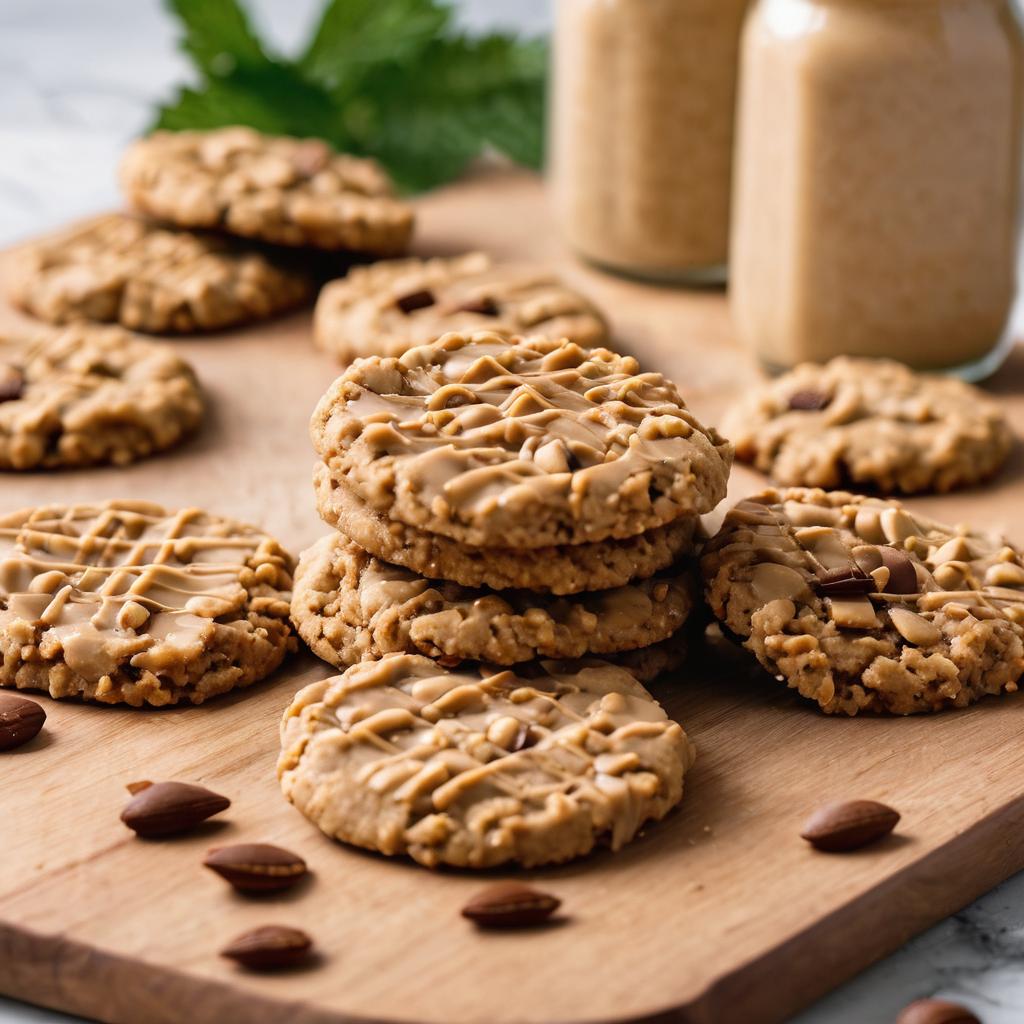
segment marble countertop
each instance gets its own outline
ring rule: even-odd
[[[120,202],[112,171],[125,142],[148,126],[154,102],[188,77],[188,66],[176,51],[174,27],[157,0],[1,0],[0,5],[0,175],[0,247]],[[1024,1019],[1024,875],[1020,875],[906,946],[796,1018],[795,1024],[886,1024],[910,1000],[935,993],[972,1007],[985,1024],[1017,1024]],[[321,0],[249,0],[261,27],[286,51],[307,36]],[[468,25],[514,24],[529,30],[543,29],[549,22],[548,0],[460,0],[460,15]],[[72,1018],[0,998],[0,1024],[56,1024]]]

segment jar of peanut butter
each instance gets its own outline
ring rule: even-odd
[[[1010,0],[756,0],[743,37],[732,255],[732,309],[738,337],[772,369],[807,361],[824,361],[837,354],[896,357],[917,368],[954,370],[973,380],[990,373],[1005,354],[1015,293],[1020,195],[1024,38]]]
[[[557,0],[551,147],[551,177],[557,217],[571,246],[585,258],[614,270],[658,280],[704,282],[723,281],[727,259],[735,94],[740,34],[748,0]]]

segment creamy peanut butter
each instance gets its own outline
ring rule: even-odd
[[[748,0],[558,0],[553,111],[553,184],[558,216],[570,244],[587,258],[616,269],[666,279],[722,277],[727,257],[735,86],[740,30]]]
[[[823,362],[838,354],[894,357],[921,368],[971,367],[980,375],[1004,336],[1014,297],[1021,165],[1022,39],[1018,22],[1006,0],[761,0],[752,10],[744,35],[732,263],[733,312],[738,336],[769,365],[783,368],[805,360]]]

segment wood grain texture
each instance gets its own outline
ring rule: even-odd
[[[278,720],[294,691],[331,670],[307,655],[296,657],[265,684],[202,707],[147,712],[44,702],[49,716],[45,732],[26,747],[1,755],[0,992],[119,1024],[411,1021],[431,1024],[650,1021],[732,1024],[779,1021],[1024,865],[1024,753],[1020,699],[993,701],[963,712],[913,719],[828,719],[795,700],[729,645],[717,645],[654,690],[699,746],[683,807],[626,849],[527,876],[563,898],[564,923],[527,934],[478,934],[457,912],[483,881],[469,872],[436,872],[341,847],[324,838],[280,797],[274,774]],[[295,552],[324,532],[313,509],[306,423],[316,400],[338,370],[311,346],[305,315],[253,330],[172,343],[199,368],[211,405],[209,420],[196,440],[169,455],[125,469],[2,477],[0,509],[43,502],[126,496],[197,505],[264,525]],[[619,345],[673,376],[699,415],[714,421],[729,398],[758,375],[733,342],[721,293],[686,293],[609,278],[571,261],[555,240],[539,184],[526,174],[481,178],[422,200],[418,249],[454,253],[477,245],[507,256],[536,256],[558,264],[610,311]],[[230,795],[231,810],[195,835],[158,843],[137,840],[118,822],[128,780],[180,778]],[[243,898],[200,864],[208,845],[244,841],[276,842],[303,855],[314,876],[297,890],[269,899]],[[797,837],[803,818],[823,799],[876,798],[902,811],[899,832],[875,848],[844,856],[817,854]],[[323,958],[314,969],[266,977],[243,973],[215,954],[235,934],[264,923],[295,924],[315,937]],[[1007,471],[987,490],[912,502],[935,516],[1003,529],[1022,540],[1023,469],[1019,450]],[[1018,429],[1024,428],[1024,356],[1018,353],[997,380]],[[741,467],[731,481],[733,500],[763,484],[759,476]]]

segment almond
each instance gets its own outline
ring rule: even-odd
[[[284,890],[296,884],[307,872],[306,862],[300,857],[282,848],[267,844],[237,844],[210,849],[203,863],[222,877],[238,890],[246,892],[271,892]]]
[[[922,999],[909,1004],[898,1016],[895,1024],[981,1024],[979,1018],[966,1008],[956,1003],[937,999]]]
[[[173,781],[154,783],[138,790],[125,807],[121,815],[122,822],[142,837],[163,837],[189,831],[205,820],[230,806],[230,800],[203,787]]]
[[[222,949],[220,955],[253,970],[272,970],[296,966],[306,960],[312,947],[312,940],[305,932],[288,926],[270,925],[252,930],[238,936]]]
[[[10,693],[0,693],[0,750],[12,749],[26,744],[40,732],[46,719],[46,714],[42,707],[34,701]]]
[[[800,836],[818,849],[829,852],[842,852],[854,850],[881,839],[892,831],[900,819],[899,813],[886,805],[872,801],[856,800],[826,804],[814,813],[805,824]]]
[[[463,907],[461,914],[482,928],[515,928],[537,925],[547,920],[561,905],[561,901],[555,896],[533,889],[523,884],[510,882],[494,885],[480,892]]]

